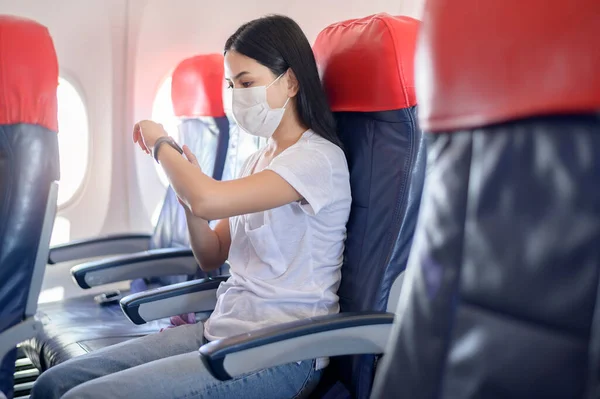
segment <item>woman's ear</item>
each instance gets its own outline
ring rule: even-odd
[[[287,72],[288,78],[287,80],[288,84],[287,93],[290,98],[294,97],[298,94],[299,86],[298,81],[292,69],[290,67]]]

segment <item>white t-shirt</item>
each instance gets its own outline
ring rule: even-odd
[[[229,257],[231,277],[217,288],[217,304],[212,314],[205,324],[204,335],[210,341],[286,322],[340,312],[337,291],[340,282],[347,223],[351,204],[351,196],[348,165],[343,150],[308,129],[299,141],[276,156],[266,168],[278,174],[299,192],[304,199],[267,211],[238,216],[230,218],[231,242]],[[263,149],[250,156],[241,169],[240,177],[248,176],[262,154]]]

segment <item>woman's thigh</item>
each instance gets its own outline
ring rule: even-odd
[[[193,352],[154,361],[93,380],[78,386],[67,392],[63,399],[122,398],[158,398],[185,399],[198,398],[225,399],[236,398],[255,399],[283,399],[300,397],[312,390],[318,382],[321,372],[314,371],[314,361],[305,361],[299,364],[293,363],[244,375],[229,381],[220,381],[212,377],[201,361],[199,352]]]
[[[34,385],[32,392],[32,399],[51,398],[58,398],[72,388],[91,380],[160,359],[195,351],[203,344],[203,326],[201,322],[197,324],[180,326],[111,346],[77,357],[53,367],[42,373]]]

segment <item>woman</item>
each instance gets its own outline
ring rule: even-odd
[[[224,182],[216,181],[202,173],[192,153],[184,146],[185,159],[169,140],[161,125],[144,120],[134,127],[134,141],[161,164],[186,211],[192,248],[202,270],[213,271],[229,259],[232,276],[218,288],[216,309],[204,324],[183,325],[97,351],[61,364],[42,374],[33,389],[33,398],[133,398],[293,398],[308,394],[318,382],[327,359],[317,359],[284,365],[238,377],[231,381],[221,382],[212,377],[201,363],[197,349],[206,342],[282,323],[339,311],[337,292],[351,201],[348,168],[319,77],[310,44],[297,24],[285,16],[270,16],[252,21],[240,27],[225,44],[225,75],[231,91],[232,111],[237,122],[247,133],[269,138],[268,144],[247,160],[238,179]],[[206,220],[218,220],[213,231]]]

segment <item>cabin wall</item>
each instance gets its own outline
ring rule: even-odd
[[[47,26],[53,38],[58,56],[61,75],[73,82],[82,96],[87,109],[89,124],[89,159],[86,180],[72,201],[60,210],[59,215],[70,222],[70,238],[93,236],[103,232],[129,230],[127,206],[114,208],[109,211],[110,198],[126,198],[128,192],[125,188],[128,182],[115,174],[113,169],[119,167],[118,161],[125,153],[113,152],[114,138],[124,124],[122,112],[113,101],[123,95],[120,85],[123,73],[124,35],[126,2],[119,0],[56,0],[50,1],[28,0],[0,0],[0,13],[17,15],[33,19]],[[108,219],[110,213],[116,216]],[[60,158],[68,157],[67,153]]]
[[[76,239],[118,232],[137,231],[152,231],[151,217],[165,193],[165,187],[158,177],[153,160],[135,149],[131,140],[131,128],[136,120],[151,118],[152,105],[158,88],[180,60],[198,53],[221,52],[225,40],[242,23],[268,13],[280,13],[292,17],[299,23],[312,43],[321,29],[333,22],[383,12],[420,17],[424,0],[305,0],[301,2],[266,0],[245,1],[227,0],[212,2],[197,0],[56,0],[50,1],[28,0],[0,0],[0,13],[19,15],[34,19],[48,27],[54,39],[62,75],[75,83],[83,97],[88,111],[90,135],[89,163],[85,182],[72,201],[60,209],[58,216],[70,224],[68,239]]]

